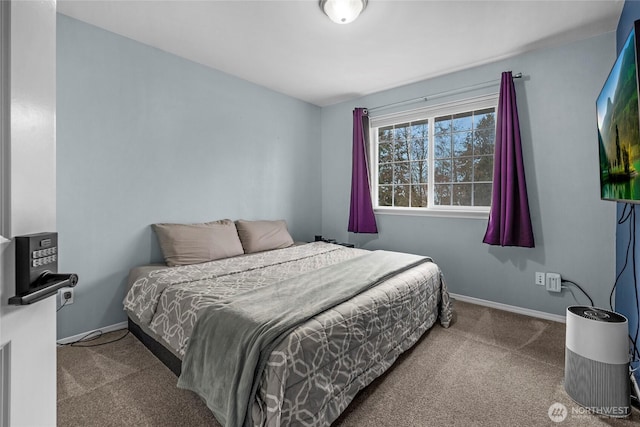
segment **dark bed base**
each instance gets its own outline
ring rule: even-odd
[[[128,317],[128,330],[135,336],[166,366],[177,376],[180,376],[181,370],[181,360],[171,352],[148,335],[134,322]]]

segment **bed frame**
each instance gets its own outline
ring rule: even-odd
[[[180,376],[182,361],[171,352],[142,330],[143,329],[128,317],[128,328],[130,332],[142,342],[149,351],[153,354],[168,368],[177,376]]]

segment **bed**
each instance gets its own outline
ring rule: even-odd
[[[287,241],[285,247],[247,252],[206,262],[173,266],[145,266],[131,270],[124,306],[129,318],[130,329],[168,366],[179,375],[178,385],[200,394],[221,424],[227,426],[286,426],[299,425],[328,426],[343,412],[356,394],[384,372],[438,320],[443,327],[448,327],[453,313],[445,282],[439,267],[428,258],[385,251],[369,251],[321,242],[293,246]],[[264,324],[275,324],[270,339],[264,338]],[[260,318],[257,325],[244,326],[244,316]],[[274,309],[277,320],[260,320]]]

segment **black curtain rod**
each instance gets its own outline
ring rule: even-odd
[[[419,102],[425,102],[429,100],[435,99],[455,94],[492,86],[502,81],[499,79],[490,81],[447,91],[434,94],[411,99],[366,109],[370,112],[376,110],[384,109],[401,105]],[[522,73],[518,73],[512,76],[515,80],[523,77]]]

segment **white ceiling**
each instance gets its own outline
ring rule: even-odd
[[[197,1],[185,0],[138,1],[120,0],[58,0],[58,11],[66,15],[319,106],[323,106],[360,97],[372,93],[505,58],[542,47],[570,42],[616,30],[624,0],[549,0],[545,1],[425,0],[370,0],[363,14],[352,24],[340,25],[331,22],[321,11],[316,0]]]

